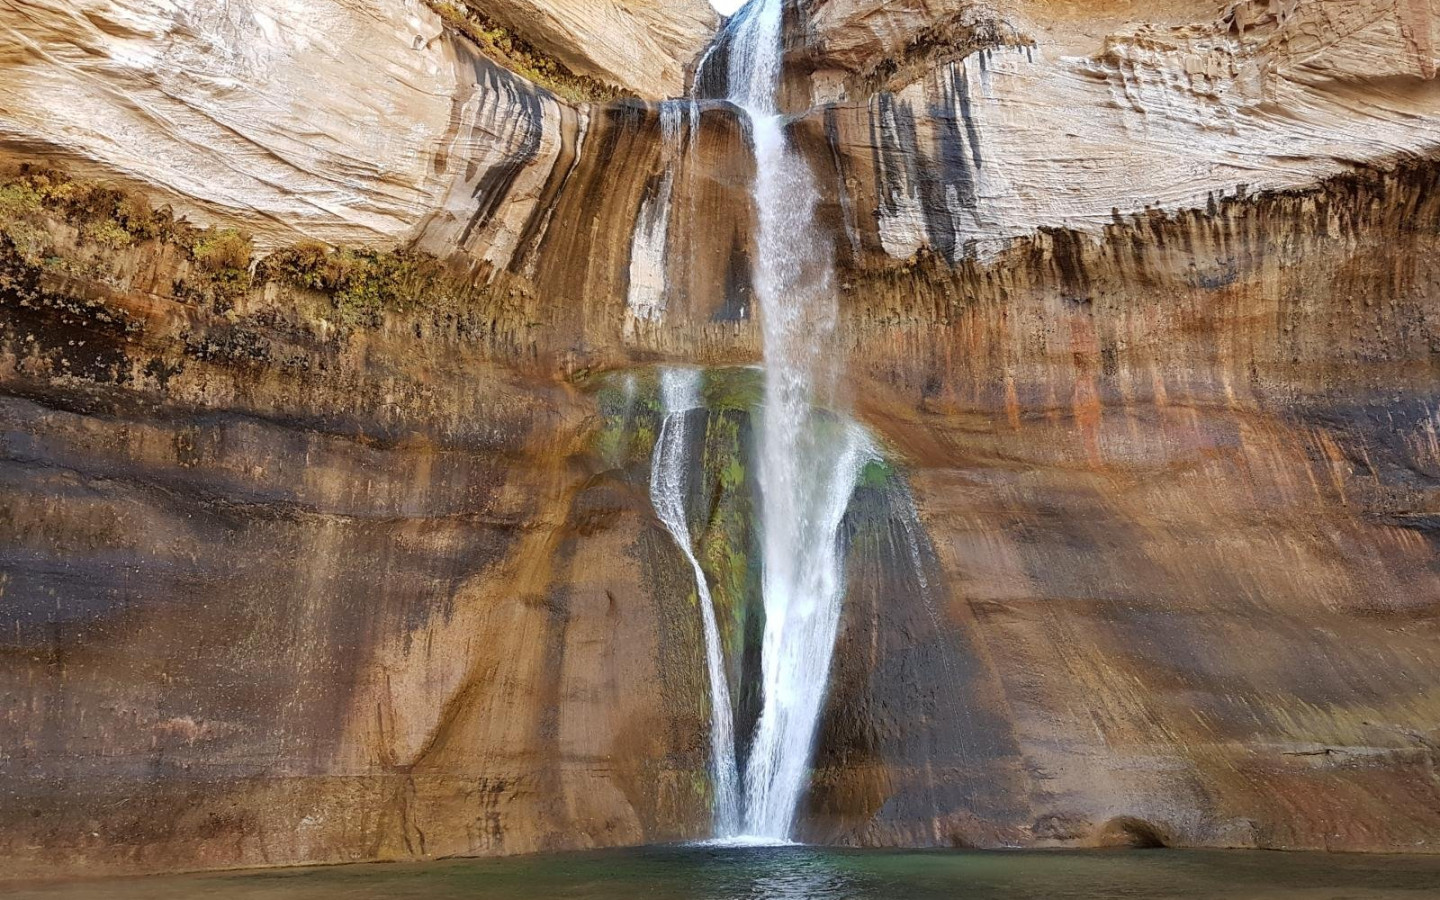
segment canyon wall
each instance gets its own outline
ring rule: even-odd
[[[0,151],[12,165],[0,187],[0,560],[0,875],[30,876],[518,852],[697,838],[709,831],[706,672],[690,573],[645,493],[655,430],[654,365],[752,365],[761,351],[749,283],[752,167],[741,117],[724,102],[573,99],[510,73],[465,26],[418,3],[70,4],[10,0],[0,33]],[[1144,844],[1432,851],[1440,837],[1437,748],[1440,274],[1434,5],[1426,2],[986,4],[812,0],[787,11],[789,129],[824,193],[817,227],[836,242],[846,397],[888,458],[862,478],[844,525],[850,582],[804,827],[807,838],[847,843],[986,846]],[[754,585],[752,388],[714,368],[690,481],[702,559],[743,659]],[[697,42],[674,40],[662,83],[627,83],[577,41],[564,69],[650,97],[669,95]],[[484,10],[545,54],[556,37],[499,3]]]

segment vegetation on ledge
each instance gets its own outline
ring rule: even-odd
[[[233,228],[195,226],[164,207],[156,209],[141,195],[75,178],[62,171],[44,166],[26,165],[0,172],[0,249],[22,267],[44,273],[87,278],[117,286],[122,279],[115,269],[118,259],[146,244],[179,259],[169,293],[176,300],[222,314],[231,311],[249,291],[277,283],[324,296],[330,309],[320,315],[334,325],[352,328],[377,327],[387,311],[406,312],[477,300],[486,290],[472,278],[451,275],[435,257],[415,251],[330,248],[316,241],[302,241],[258,258],[250,236]]]
[[[174,216],[169,207],[155,208],[144,197],[131,192],[73,178],[63,171],[43,166],[25,165],[0,173],[0,244],[7,244],[21,264],[49,272],[115,283],[108,256],[148,242],[176,248],[193,264],[172,286],[174,296],[183,302],[196,302],[224,312],[252,285],[250,270],[253,248],[250,237],[232,228],[200,228]]]
[[[594,78],[572,72],[569,68],[543,53],[469,4],[448,2],[444,0],[426,0],[427,4],[450,27],[472,40],[490,60],[571,102],[601,102],[628,96],[627,92]]]
[[[259,262],[256,272],[262,281],[280,281],[329,295],[341,325],[377,326],[386,310],[410,311],[429,304],[436,296],[435,287],[443,276],[442,267],[433,256],[409,250],[384,251],[329,248],[317,242],[302,242],[294,246],[275,251]]]
[[[53,245],[49,224],[56,217],[79,229],[81,239],[118,250],[144,240],[159,240],[193,247],[198,230],[183,222],[176,222],[168,209],[154,210],[146,200],[134,194],[73,179],[59,170],[27,165],[0,175],[0,233],[9,238],[17,253],[27,262],[39,264],[52,257]]]

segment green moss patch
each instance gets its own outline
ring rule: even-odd
[[[585,378],[581,386],[594,391],[601,421],[595,437],[595,451],[607,466],[629,471],[635,479],[648,478],[648,469],[661,423],[658,375],[652,368],[632,371],[603,373]]]
[[[893,467],[885,461],[872,459],[863,466],[857,480],[857,489],[883,490],[889,486],[896,473]]]
[[[763,399],[764,389],[763,371],[753,367],[724,367],[707,369],[703,387],[703,396],[706,407],[713,411],[725,410],[750,413],[758,409]]]
[[[225,310],[252,285],[249,272],[254,250],[249,236],[233,229],[199,228],[176,218],[168,207],[157,209],[139,194],[71,177],[63,171],[43,166],[25,165],[0,173],[0,229],[22,261],[68,274],[105,279],[104,267],[93,255],[64,249],[57,238],[67,226],[74,229],[80,250],[120,251],[147,242],[177,246],[198,265],[174,285],[176,297]]]
[[[387,311],[410,311],[426,307],[446,292],[436,289],[447,277],[435,257],[409,250],[388,251],[332,249],[316,242],[307,242],[269,254],[259,265],[257,273],[264,281],[278,281],[329,295],[339,324],[355,327],[378,326]]]
[[[0,239],[22,263],[67,275],[111,281],[111,265],[127,251],[147,245],[191,264],[177,266],[169,291],[176,300],[223,314],[231,310],[251,291],[275,283],[320,295],[320,304],[300,302],[308,316],[345,328],[378,328],[387,313],[472,306],[493,300],[489,285],[465,272],[452,273],[434,256],[406,249],[386,250],[335,248],[305,240],[258,258],[250,235],[231,227],[200,228],[174,216],[169,207],[154,208],[144,196],[76,178],[50,167],[26,165],[0,172]]]

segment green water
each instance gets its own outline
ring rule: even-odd
[[[921,851],[849,851],[803,847],[726,849],[686,846],[501,859],[362,865],[126,879],[39,886],[6,893],[13,900],[174,900],[200,898],[223,900],[455,900],[475,897],[490,900],[790,900],[991,900],[1068,900],[1072,898],[1225,898],[1229,900],[1440,898],[1440,857],[1231,851],[979,852]]]

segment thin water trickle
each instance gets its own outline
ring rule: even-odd
[[[736,835],[740,826],[739,796],[732,710],[719,631],[711,592],[691,542],[686,511],[687,450],[689,446],[688,412],[700,407],[700,370],[668,367],[659,373],[663,420],[652,456],[650,491],[652,503],[664,525],[692,567],[702,619],[712,707],[711,763],[714,798],[714,826],[717,837]]]

